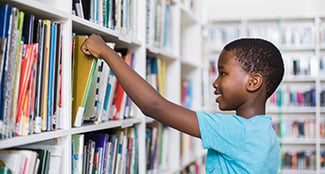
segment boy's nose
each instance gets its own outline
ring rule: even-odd
[[[216,78],[212,84],[213,87],[216,88],[218,87],[218,78]]]

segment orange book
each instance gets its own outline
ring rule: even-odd
[[[22,118],[21,118],[23,114],[22,111],[23,111],[23,107],[27,92],[29,87],[30,79],[32,71],[33,55],[34,49],[36,49],[38,48],[33,45],[26,45],[26,48],[24,58],[22,62],[21,68],[20,83],[20,87],[18,95],[18,103],[17,107],[18,109],[16,119],[16,129],[15,133],[16,135],[20,135],[22,134],[22,130],[23,122]]]

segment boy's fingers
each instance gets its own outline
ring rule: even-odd
[[[84,44],[83,42],[83,46],[82,44],[81,49],[85,54],[90,55],[91,54],[88,49],[85,42]]]

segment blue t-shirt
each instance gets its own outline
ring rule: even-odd
[[[206,173],[231,174],[235,173],[242,174],[275,174],[278,172],[279,160],[279,145],[277,136],[272,126],[272,121],[271,116],[265,115],[254,116],[254,117],[247,119],[236,115],[216,114],[210,114],[203,112],[197,112],[197,116],[200,130],[202,143],[204,148],[208,149],[206,165]]]

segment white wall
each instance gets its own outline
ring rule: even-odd
[[[206,11],[203,10],[204,15],[208,21],[213,20],[250,19],[282,17],[293,18],[305,17],[316,16],[325,16],[325,0],[205,0],[205,4],[204,4]]]

